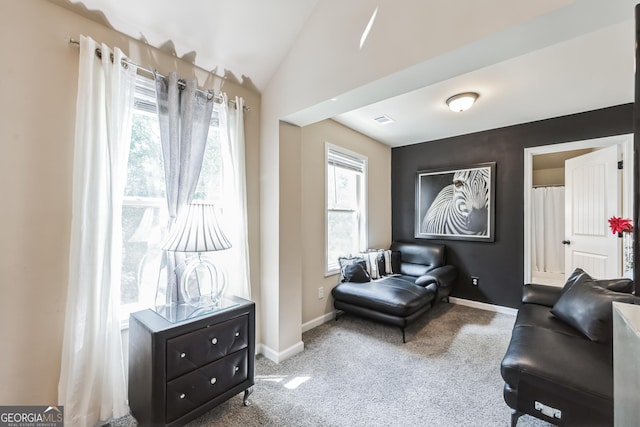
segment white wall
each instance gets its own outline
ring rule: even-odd
[[[184,78],[197,78],[201,87],[223,89],[231,96],[241,95],[252,110],[245,115],[247,176],[252,286],[253,296],[259,298],[260,289],[259,246],[259,143],[260,95],[220,78],[44,0],[0,1],[0,51],[3,57],[0,85],[0,193],[3,203],[0,215],[0,338],[2,349],[0,403],[4,405],[56,404],[66,300],[70,224],[71,220],[71,194],[75,107],[78,72],[78,48],[69,46],[66,40],[68,36],[78,39],[80,34],[88,35],[100,42],[119,47],[135,62],[166,74],[174,69]]]
[[[366,0],[358,1],[324,0],[319,2],[293,47],[263,95],[267,98],[276,94],[281,117],[299,125],[306,125],[334,115],[336,109],[344,103],[359,102],[361,107],[396,94],[423,87],[431,83],[492,63],[501,55],[512,55],[509,49],[525,50],[544,40],[539,36],[532,40],[522,37],[516,45],[506,42],[491,49],[467,49],[451,60],[447,67],[430,66],[426,63],[466,48],[475,41],[485,39],[570,4],[574,0],[562,0],[551,2],[513,2],[509,0],[487,0],[480,2],[473,0],[436,0],[426,1],[404,0]],[[328,101],[337,96],[338,101],[330,102],[332,113],[324,116],[311,113],[308,109]],[[360,49],[360,40],[367,23],[377,7],[377,16],[365,43]],[[429,72],[419,73],[411,72],[417,66],[429,68]],[[351,99],[352,92],[367,88],[355,99]],[[393,84],[382,84],[381,80],[394,76]],[[350,105],[341,112],[353,109],[354,105]],[[400,77],[404,73],[412,78]],[[441,35],[435,40],[433,34]]]
[[[306,324],[318,320],[334,310],[330,291],[339,281],[339,275],[325,276],[325,142],[347,149],[367,157],[368,163],[367,197],[368,209],[368,240],[370,248],[388,248],[391,242],[391,148],[331,120],[327,120],[302,128],[301,158],[302,176],[301,217],[302,239],[302,323]],[[318,299],[318,289],[324,287],[325,298]]]
[[[276,228],[269,216],[263,214],[263,271],[268,278],[262,282],[263,332],[262,353],[277,363],[303,350],[302,325],[319,319],[333,311],[330,291],[337,282],[336,276],[324,277],[324,223],[325,141],[367,156],[369,168],[367,201],[369,209],[368,234],[370,247],[389,247],[391,235],[391,151],[389,147],[331,120],[326,120],[303,128],[282,122],[278,124],[279,144],[277,159],[279,166],[277,174],[268,178],[279,181],[279,196],[275,197],[270,185],[262,189],[263,200],[272,197],[278,204],[272,215],[277,215]],[[276,156],[271,151],[262,158],[263,164],[273,162]],[[319,286],[325,287],[325,298],[317,299],[317,293]],[[270,239],[278,239],[278,246],[274,248]]]

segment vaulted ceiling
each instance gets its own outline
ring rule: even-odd
[[[538,16],[514,24],[514,30],[491,35],[491,43],[502,48],[526,42],[517,38],[535,25],[541,47],[521,51],[514,47],[510,56],[493,58],[490,46],[484,39],[450,52],[444,52],[434,60],[465,62],[465,55],[476,60],[464,73],[442,72],[440,77],[415,90],[392,92],[387,98],[371,103],[359,103],[354,99],[347,111],[336,107],[329,113],[331,118],[391,146],[399,146],[626,103],[633,102],[634,42],[633,0],[545,0],[540,8],[546,7],[548,31]],[[336,15],[341,13],[341,1],[327,0],[189,0],[179,3],[172,0],[131,0],[126,2],[103,0],[49,0],[137,39],[144,39],[148,44],[170,51],[177,56],[261,92],[266,88],[309,20],[320,7],[334,7]],[[461,91],[474,91],[481,94],[475,106],[464,113],[451,113],[445,104],[446,98]],[[452,33],[483,23],[451,20],[434,29],[432,44]],[[431,1],[429,12],[437,16],[439,7],[451,8],[451,2]],[[422,48],[425,39],[417,39],[409,45],[396,47],[409,51]],[[491,2],[479,3],[454,0],[462,6],[490,7]],[[393,123],[380,125],[372,119],[384,114],[393,119]],[[484,62],[478,59],[478,49],[487,48]],[[291,122],[303,125],[309,120],[293,117]],[[359,20],[353,25],[359,25],[365,40],[365,25]],[[425,10],[423,0],[415,0],[421,11]],[[332,32],[331,21],[326,23],[326,32]],[[317,52],[330,58],[332,52]],[[373,18],[370,28],[376,25]]]

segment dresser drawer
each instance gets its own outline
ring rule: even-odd
[[[167,383],[166,404],[166,420],[170,422],[182,416],[244,381],[248,378],[248,350],[246,349],[230,354],[221,359],[206,365],[194,371],[177,378]]]
[[[248,316],[244,315],[239,317],[191,332],[168,340],[166,347],[166,370],[167,380],[171,380],[229,354],[248,347],[249,338],[248,336],[249,324]]]

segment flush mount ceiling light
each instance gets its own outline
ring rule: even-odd
[[[460,112],[464,111],[468,109],[472,106],[479,96],[479,94],[474,92],[466,92],[464,93],[457,94],[447,99],[446,102],[450,109],[455,112]]]

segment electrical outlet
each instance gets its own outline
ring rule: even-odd
[[[472,286],[479,286],[479,277],[473,276],[471,278],[471,282]]]
[[[324,287],[319,287],[318,290],[318,299],[320,299],[324,298]]]

